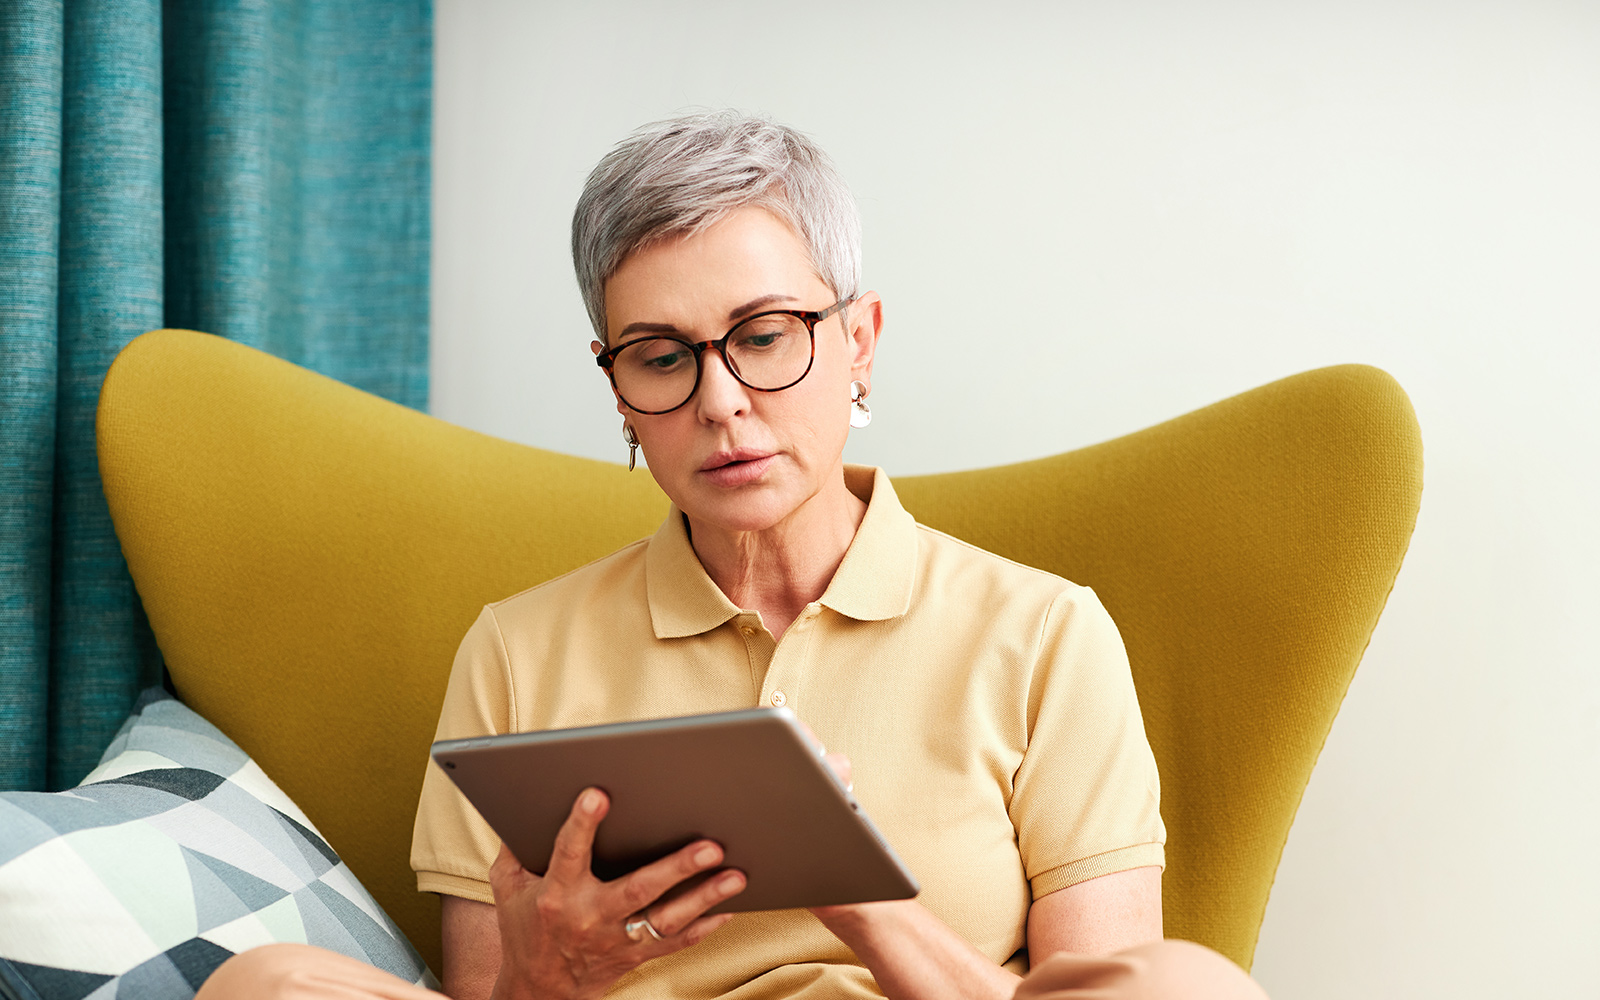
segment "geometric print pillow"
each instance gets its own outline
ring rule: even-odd
[[[244,752],[214,727],[157,687],[144,692],[97,767],[78,787],[58,793],[0,792],[0,996],[13,1000],[188,1000],[216,967],[236,952],[267,943],[296,942],[317,945],[367,962],[414,983],[437,989],[437,983],[416,952],[304,815]]]

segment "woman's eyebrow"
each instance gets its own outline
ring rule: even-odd
[[[761,296],[735,308],[728,315],[728,322],[735,322],[741,318],[766,306],[781,302],[791,302],[800,301],[794,296],[775,293]],[[646,333],[655,334],[678,334],[683,331],[671,323],[642,322],[629,323],[617,335],[619,339],[634,334]]]
[[[671,324],[647,322],[635,322],[624,327],[617,335],[619,339],[635,333],[651,333],[674,334],[681,332],[677,327]]]
[[[729,322],[733,322],[765,306],[780,302],[790,302],[799,301],[795,296],[780,294],[770,294],[759,297],[731,310],[728,316]]]

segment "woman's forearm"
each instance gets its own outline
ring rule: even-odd
[[[881,991],[892,1000],[1009,1000],[1021,979],[995,964],[917,902],[908,900],[822,908],[813,911],[829,930],[851,949],[873,974]]]

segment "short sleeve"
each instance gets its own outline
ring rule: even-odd
[[[501,840],[434,761],[428,760],[414,827],[411,860],[419,891],[440,893],[493,903],[487,874],[499,850]],[[508,660],[503,640],[492,609],[486,607],[465,635],[456,654],[434,739],[438,740],[466,738],[513,731],[512,698]]]
[[[1026,750],[1015,776],[1009,809],[1023,866],[1035,899],[1087,879],[1146,866],[1164,866],[1165,829],[1160,814],[1159,775],[1145,733],[1125,649],[1114,623],[1096,596],[1086,588],[1073,586],[1056,597],[1045,616],[1028,693]]]

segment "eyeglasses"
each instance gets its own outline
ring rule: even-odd
[[[755,391],[774,392],[789,388],[804,379],[813,365],[815,350],[814,325],[845,307],[848,300],[842,300],[821,311],[779,310],[758,313],[739,322],[722,339],[691,343],[670,335],[650,335],[631,340],[598,355],[595,362],[606,371],[619,398],[628,407],[642,414],[664,414],[685,405],[697,390],[701,374],[701,355],[713,346],[738,382]]]

